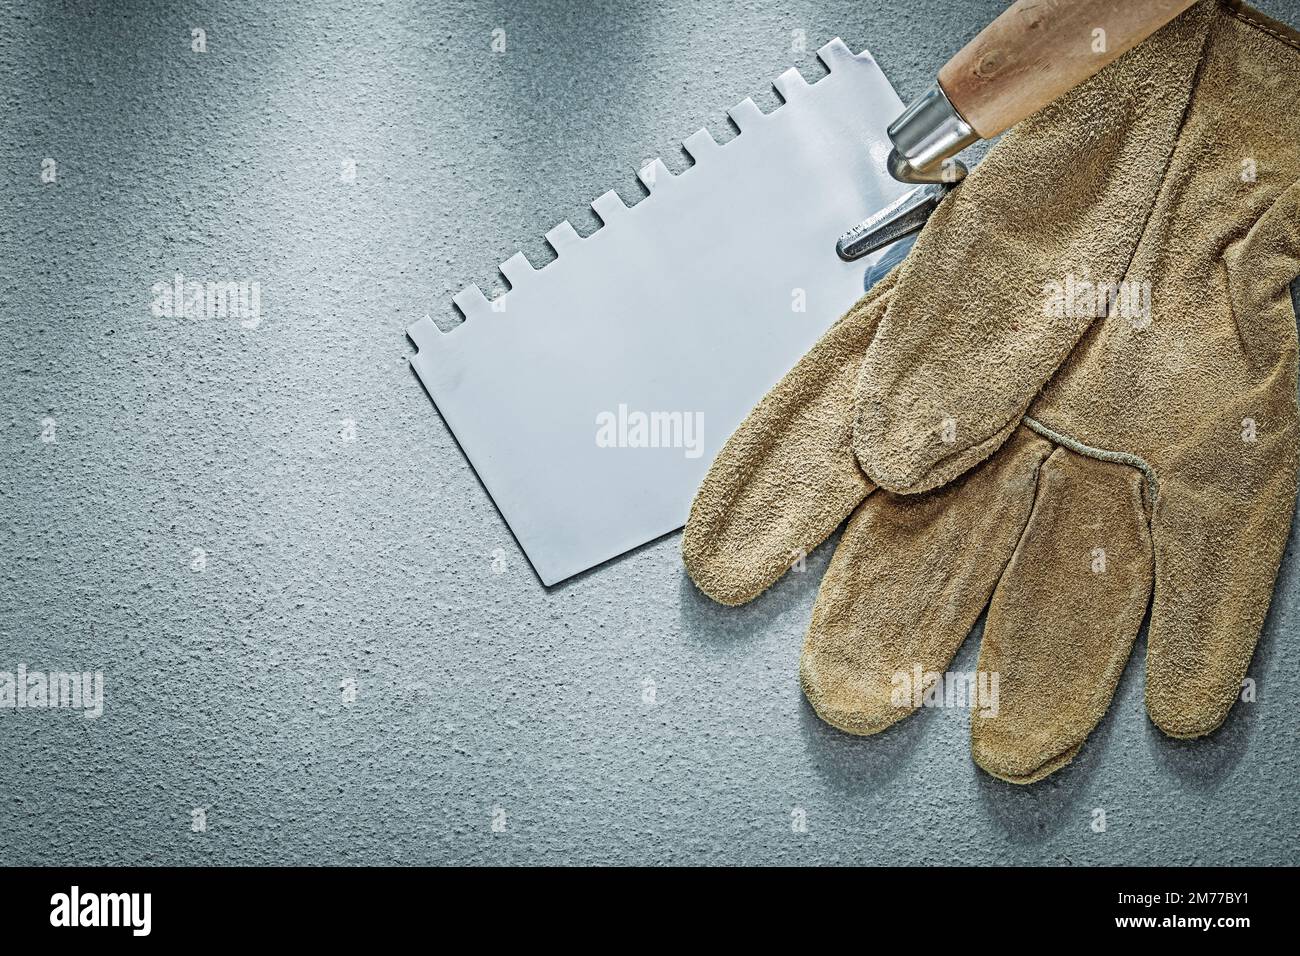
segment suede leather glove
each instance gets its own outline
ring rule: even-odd
[[[1287,290],[1300,265],[1300,37],[1237,3],[1204,0],[1088,82],[1011,131],[936,212],[907,260],[859,302],[769,394],[719,453],[693,505],[682,547],[687,570],[705,593],[727,604],[749,601],[849,518],[819,593],[801,659],[802,688],[823,720],[852,733],[877,733],[912,711],[916,697],[899,698],[899,674],[942,672],[987,606],[979,670],[999,677],[998,715],[972,717],[973,756],[982,768],[1011,782],[1034,782],[1070,761],[1106,710],[1148,609],[1150,613],[1146,699],[1152,721],[1173,737],[1200,736],[1218,727],[1236,698],[1268,606],[1294,508],[1298,446],[1296,325]]]

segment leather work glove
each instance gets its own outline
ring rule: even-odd
[[[683,541],[685,567],[702,591],[726,605],[750,601],[848,519],[819,591],[801,659],[801,685],[821,718],[852,734],[880,732],[915,709],[916,695],[898,693],[900,674],[943,672],[987,606],[978,670],[998,677],[997,716],[972,715],[973,759],[988,772],[1012,782],[1032,783],[1071,761],[1108,706],[1149,607],[1146,710],[1167,735],[1194,738],[1218,728],[1236,698],[1267,610],[1294,508],[1298,456],[1297,335],[1288,289],[1300,265],[1300,35],[1234,2],[1203,0],[1086,83],[1012,130],[933,215],[908,259],[859,301],[763,400],[721,450],[694,501]]]

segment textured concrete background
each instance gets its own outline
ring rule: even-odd
[[[969,761],[966,711],[925,711],[875,739],[854,739],[821,724],[799,695],[795,662],[828,547],[751,607],[724,609],[699,596],[681,569],[675,535],[548,592],[538,582],[408,366],[404,327],[424,313],[451,324],[450,295],[468,281],[500,286],[493,264],[522,248],[537,265],[552,257],[540,236],[563,217],[594,230],[587,202],[611,186],[637,198],[634,170],[656,154],[683,169],[678,140],[704,124],[726,137],[725,108],[749,94],[774,107],[768,81],[792,62],[817,77],[815,54],[791,51],[792,30],[805,30],[811,51],[833,36],[873,51],[905,100],[921,91],[947,56],[1001,9],[999,0],[652,3],[107,3],[7,3],[0,18],[0,503],[0,669],[104,670],[107,711],[95,722],[65,711],[0,711],[0,860],[6,863],[771,862],[1281,863],[1293,861],[1300,822],[1296,639],[1300,569],[1292,546],[1252,671],[1261,695],[1205,742],[1166,740],[1142,712],[1143,645],[1140,641],[1109,714],[1073,766],[1028,790],[988,778]],[[265,313],[259,326],[153,317],[150,287],[180,271],[191,277],[258,279]],[[1274,0],[1267,12],[1300,26],[1300,2]],[[207,53],[191,52],[191,27],[206,28]],[[57,161],[57,184],[40,183],[43,159]],[[208,832],[191,832],[193,809],[207,808]],[[1106,810],[1107,832],[1091,831],[1094,808]],[[976,639],[953,666],[973,670]],[[491,52],[493,29],[506,30],[506,52]],[[795,808],[806,811],[807,833],[791,831]],[[339,181],[345,160],[356,160],[356,182]]]

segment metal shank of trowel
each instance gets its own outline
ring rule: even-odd
[[[844,261],[853,261],[920,230],[949,190],[967,174],[967,167],[951,157],[980,138],[955,109],[937,82],[887,128],[893,146],[887,161],[887,168],[894,179],[918,185],[897,200],[845,232],[836,242],[836,252]]]

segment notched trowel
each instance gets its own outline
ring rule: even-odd
[[[965,170],[950,158],[975,139],[995,135],[1089,76],[1189,5],[1191,1],[1019,0],[946,66],[936,85],[906,110],[869,52],[854,54],[837,38],[817,53],[830,72],[812,85],[794,68],[773,81],[784,104],[766,115],[748,98],[728,112],[741,134],[722,147],[702,128],[682,143],[695,164],[676,176],[658,159],[638,173],[650,194],[631,209],[611,190],[591,203],[604,226],[583,240],[567,221],[545,234],[558,258],[536,270],[520,252],[500,265],[510,290],[491,302],[473,285],[453,297],[466,321],[444,333],[425,317],[407,330],[417,349],[412,364],[544,583],[553,584],[682,526],[694,493],[719,448],[759,399],[863,292],[864,279],[885,245],[916,230]],[[1087,53],[1090,20],[1108,32],[1109,51]]]
[[[544,583],[554,583],[682,526],[694,492],[722,444],[758,400],[862,293],[864,264],[843,261],[834,251],[835,236],[906,191],[885,170],[888,122],[903,106],[870,53],[856,55],[837,39],[818,52],[830,73],[811,85],[793,68],[774,81],[785,104],[766,115],[748,98],[728,111],[741,132],[723,147],[703,128],[683,141],[695,164],[676,176],[658,159],[639,173],[650,194],[631,209],[612,191],[591,203],[604,226],[583,240],[566,221],[545,235],[558,257],[539,270],[518,253],[500,266],[510,290],[492,303],[473,285],[453,298],[466,320],[446,333],[424,318],[408,330],[419,351],[411,362]]]

